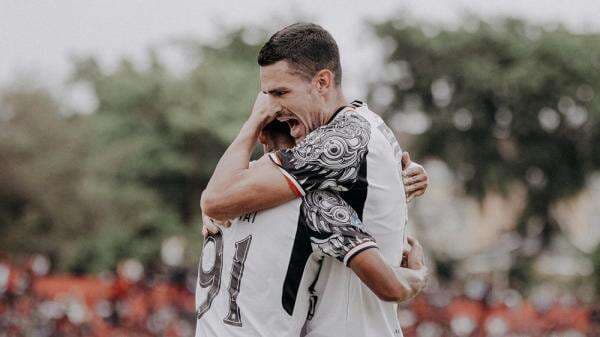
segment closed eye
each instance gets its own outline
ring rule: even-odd
[[[287,93],[289,92],[289,91],[281,89],[272,89],[274,90],[270,90],[268,93],[276,97],[281,97]]]

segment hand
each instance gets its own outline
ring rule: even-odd
[[[218,233],[219,229],[219,227],[222,227],[227,228],[231,226],[231,222],[229,220],[223,221],[214,220],[203,213],[202,214],[203,225],[202,228],[202,235],[205,237],[209,235]]]
[[[411,247],[407,253],[406,266],[413,274],[408,279],[412,292],[411,298],[415,296],[423,290],[427,284],[429,277],[429,271],[424,262],[424,256],[423,249],[419,242],[414,238],[408,235],[407,240]]]
[[[268,124],[275,119],[276,115],[280,109],[273,105],[270,97],[262,92],[259,92],[255,100],[251,115],[248,120],[257,136],[258,136],[263,128]]]
[[[406,267],[412,269],[420,269],[425,266],[424,261],[424,257],[423,248],[417,240],[411,236],[407,236],[407,240],[410,246],[409,250],[405,252],[406,260]]]
[[[402,170],[403,181],[405,188],[407,202],[411,201],[416,197],[423,195],[428,186],[428,176],[426,170],[420,165],[416,163],[411,161],[409,153],[405,151],[402,155],[402,164],[403,172]]]

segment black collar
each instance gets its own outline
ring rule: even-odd
[[[336,109],[336,110],[330,118],[328,122],[323,125],[325,125],[330,123],[338,114],[339,113],[349,106],[345,105],[343,105]]]
[[[345,108],[352,107],[356,108],[361,106],[365,103],[359,100],[355,100],[351,102],[350,105],[343,105],[339,107],[338,107],[329,120],[325,125],[330,123],[337,115],[339,113],[345,109]]]

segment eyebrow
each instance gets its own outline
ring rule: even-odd
[[[267,92],[263,91],[263,93],[268,94],[274,94],[275,92],[282,91],[290,91],[287,88],[283,87],[277,87],[279,88],[275,88],[268,91]]]

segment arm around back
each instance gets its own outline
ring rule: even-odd
[[[423,264],[418,265],[412,264],[408,265],[412,268],[391,267],[387,264],[377,249],[368,249],[356,255],[349,261],[348,265],[361,280],[366,285],[373,291],[378,298],[384,301],[402,302],[416,296],[423,289],[427,282],[428,270]]]

